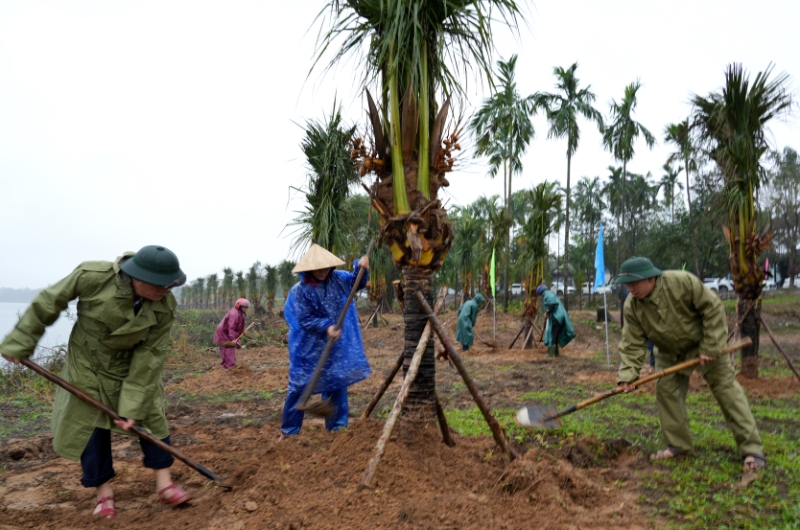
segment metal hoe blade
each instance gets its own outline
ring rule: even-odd
[[[520,408],[516,416],[516,423],[521,426],[531,428],[561,428],[561,423],[560,418],[550,419],[553,415],[557,414],[556,409],[552,407],[540,406],[531,406]]]

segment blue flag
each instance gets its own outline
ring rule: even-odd
[[[603,236],[603,226],[601,222],[600,226],[595,259],[595,265],[596,273],[594,287],[596,289],[605,285],[605,264],[604,259]]]

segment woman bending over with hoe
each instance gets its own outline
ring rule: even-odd
[[[365,255],[353,263],[353,273],[333,269],[344,262],[317,244],[313,245],[292,271],[300,274],[300,280],[290,291],[285,304],[284,315],[289,327],[289,374],[288,389],[283,414],[280,440],[300,432],[305,412],[297,409],[302,394],[310,380],[329,338],[334,338],[335,342],[325,363],[318,382],[313,389],[313,393],[322,393],[323,400],[330,400],[335,407],[334,413],[325,419],[326,430],[337,430],[348,425],[348,400],[347,387],[368,377],[371,371],[364,352],[355,301],[346,309],[344,305],[355,282],[359,268],[369,270],[369,258]],[[343,310],[347,311],[340,330],[334,329],[338,316]],[[364,274],[358,288],[366,287],[368,274]]]
[[[134,254],[128,251],[114,262],[90,261],[82,263],[68,276],[40,293],[33,301],[16,326],[0,344],[0,352],[7,361],[18,362],[31,356],[46,327],[54,323],[71,300],[78,299],[77,319],[70,336],[66,361],[61,377],[95,399],[116,411],[125,421],[114,420],[61,388],[56,388],[52,418],[54,452],[65,458],[82,463],[82,486],[96,489],[95,515],[112,519],[117,515],[110,481],[114,476],[111,448],[111,430],[126,435],[136,423],[165,443],[170,444],[161,371],[169,348],[169,334],[175,318],[176,300],[169,290],[186,282],[176,255],[164,247],[146,246]],[[187,502],[193,496],[172,483],[170,469],[174,459],[171,455],[150,442],[140,439],[145,467],[154,469],[157,492],[161,502],[175,506]]]

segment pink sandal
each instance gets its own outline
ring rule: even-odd
[[[104,497],[97,501],[95,506],[101,505],[101,509],[92,515],[103,517],[105,517],[108,519],[114,519],[116,515],[115,507],[109,506],[109,502],[114,502],[113,496],[107,496],[109,497]]]
[[[174,483],[173,483],[158,492],[159,499],[163,503],[174,507],[187,502],[193,498],[192,494],[182,489]],[[165,493],[174,490],[171,494],[165,496]]]

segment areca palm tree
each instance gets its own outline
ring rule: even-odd
[[[266,265],[264,268],[263,285],[267,300],[267,310],[271,313],[274,307],[274,303],[278,284],[278,268],[271,265]]]
[[[608,166],[609,171],[608,180],[604,185],[602,189],[603,195],[607,198],[609,211],[616,220],[616,269],[618,272],[620,265],[620,247],[621,233],[624,221],[622,219],[625,210],[624,207],[625,194],[623,189],[626,184],[623,180],[622,167]]]
[[[693,254],[695,265],[695,274],[699,276],[700,274],[697,243],[697,227],[694,222],[691,197],[690,180],[690,168],[696,168],[693,160],[695,149],[692,143],[690,123],[688,118],[679,123],[666,125],[664,132],[664,140],[668,143],[672,144],[678,149],[670,155],[666,163],[670,164],[677,159],[683,161],[686,178],[686,186],[688,207],[689,211],[692,237],[693,250]]]
[[[508,61],[498,61],[498,73],[499,83],[494,86],[495,93],[483,102],[469,124],[476,138],[476,151],[479,156],[487,156],[489,160],[489,175],[494,178],[502,167],[504,174],[504,191],[505,213],[509,231],[511,216],[512,176],[522,172],[522,157],[535,133],[531,119],[536,110],[533,94],[523,98],[516,89],[515,72],[517,56],[513,54]],[[504,278],[509,278],[510,246],[510,231],[505,232],[506,248],[504,259]],[[508,310],[508,288],[504,294],[504,310]]]
[[[278,267],[278,272],[279,282],[283,291],[283,296],[285,300],[292,286],[297,281],[292,270],[296,265],[296,263],[290,260],[283,260]]]
[[[603,137],[603,145],[618,161],[622,162],[622,185],[621,189],[623,213],[620,234],[623,250],[625,246],[625,219],[624,210],[626,205],[625,194],[625,182],[627,178],[627,164],[633,157],[635,153],[634,146],[635,141],[641,136],[645,139],[646,144],[651,150],[655,143],[655,138],[648,129],[632,118],[638,103],[637,98],[637,93],[642,84],[637,80],[626,87],[622,100],[618,103],[613,100],[610,104],[610,125],[604,126]]]
[[[350,54],[361,55],[364,75],[363,86],[378,86],[379,104],[366,92],[372,138],[368,141],[355,140],[351,155],[361,174],[377,176],[370,190],[370,197],[381,221],[383,240],[403,278],[405,332],[404,355],[411,359],[425,324],[415,295],[418,290],[433,304],[432,276],[441,266],[453,240],[453,229],[446,221],[446,212],[437,198],[439,187],[450,185],[445,176],[455,163],[454,154],[460,149],[458,124],[448,123],[452,94],[464,94],[457,73],[472,70],[487,78],[491,76],[493,22],[502,19],[515,28],[519,10],[515,0],[448,0],[433,2],[422,0],[400,0],[389,2],[373,0],[328,0],[329,25],[319,40],[317,62],[333,50],[331,65]],[[432,415],[435,399],[435,364],[433,343],[430,339],[408,398],[407,408],[424,408]],[[439,107],[437,96],[440,91],[446,98]]]
[[[595,228],[597,228],[602,218],[603,212],[606,208],[603,198],[600,182],[600,178],[597,176],[591,179],[584,177],[579,180],[575,189],[574,206],[577,212],[579,221],[583,224],[586,229],[584,236],[585,240],[590,243],[594,242],[596,237]],[[591,247],[590,254],[590,262],[594,264],[594,257],[595,247]]]
[[[213,300],[213,308],[217,307],[219,295],[219,280],[218,275],[219,274],[215,273],[208,276],[207,281],[207,299]]]
[[[205,278],[198,278],[195,283],[193,287],[193,293],[195,297],[195,308],[203,308],[204,294]]]
[[[680,171],[673,168],[669,162],[663,165],[662,168],[665,172],[660,179],[659,185],[664,191],[664,197],[665,205],[670,208],[671,216],[671,222],[674,222],[674,204],[675,192],[674,192],[676,185],[681,190],[683,189],[683,185],[677,180],[680,174]]]
[[[228,307],[233,307],[234,289],[234,275],[233,270],[229,267],[223,268],[222,291],[222,297],[223,301],[227,303]]]
[[[246,290],[247,282],[243,271],[237,271],[235,274],[235,290],[237,298],[246,298]]]
[[[307,120],[301,148],[305,156],[308,170],[307,182],[304,188],[298,190],[305,196],[305,209],[291,224],[299,227],[292,244],[295,249],[308,247],[313,241],[336,254],[341,254],[347,246],[351,236],[345,222],[346,211],[345,206],[352,185],[359,181],[359,175],[357,169],[350,157],[350,146],[356,126],[344,127],[340,107],[334,102],[333,112],[322,122],[313,119]]]
[[[745,377],[758,378],[758,351],[760,328],[760,295],[763,288],[764,268],[758,256],[770,245],[772,235],[769,223],[759,226],[756,196],[768,174],[761,162],[769,147],[767,122],[788,112],[792,104],[792,97],[787,89],[788,77],[785,73],[769,80],[772,66],[757,74],[752,84],[747,73],[740,64],[729,64],[725,74],[725,87],[704,97],[693,95],[692,125],[702,146],[719,169],[724,181],[728,226],[722,227],[730,246],[730,273],[738,296],[737,312],[742,320],[741,332],[752,339],[753,345],[742,350],[742,372]]]
[[[569,266],[570,212],[570,183],[571,159],[577,150],[580,137],[580,130],[578,124],[578,116],[582,115],[585,119],[595,122],[602,133],[603,127],[603,120],[600,112],[595,109],[592,104],[596,98],[589,85],[584,88],[580,88],[580,82],[575,73],[579,63],[573,63],[569,68],[555,67],[553,72],[557,79],[556,86],[558,93],[546,93],[542,92],[535,94],[536,106],[545,109],[550,127],[547,138],[567,138],[567,171],[565,213],[565,230],[564,275],[565,293]],[[564,306],[568,311],[568,297],[564,297]]]

